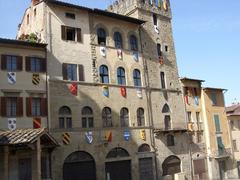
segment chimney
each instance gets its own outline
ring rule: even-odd
[[[32,6],[34,6],[40,2],[42,0],[31,0],[32,4]]]

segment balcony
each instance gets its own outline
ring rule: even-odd
[[[220,149],[219,149],[214,152],[213,153],[215,159],[229,158],[232,154],[232,149],[230,148],[222,148]]]
[[[159,134],[177,133],[184,133],[188,131],[185,124],[183,123],[179,123],[175,124],[175,122],[172,126],[172,124],[169,124],[165,122],[165,127],[161,128],[162,127],[158,128],[154,128],[154,133],[158,135]],[[174,124],[174,128],[173,126]]]

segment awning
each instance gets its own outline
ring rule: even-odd
[[[0,131],[0,146],[10,146],[27,145],[35,143],[40,137],[41,145],[45,145],[47,147],[55,147],[59,145],[57,141],[51,136],[47,130],[48,129],[41,128],[39,129],[18,129],[14,131]]]

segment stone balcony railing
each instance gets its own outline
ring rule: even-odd
[[[223,158],[227,158],[231,156],[232,154],[232,149],[230,148],[223,148],[219,149],[213,152],[213,154],[214,158],[219,159]]]

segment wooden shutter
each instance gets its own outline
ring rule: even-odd
[[[6,97],[1,97],[1,108],[0,106],[1,110],[1,115],[2,117],[6,117],[7,113],[6,112]]]
[[[66,40],[66,26],[63,26],[62,24],[61,28],[61,32],[62,40]]]
[[[46,59],[45,58],[41,58],[41,72],[46,72]]]
[[[32,103],[32,98],[28,97],[30,98],[26,98],[26,114],[28,117],[32,116],[32,107],[31,109]]]
[[[41,116],[47,116],[47,98],[41,98]]]
[[[82,38],[81,35],[82,37],[81,33],[81,29],[79,28],[77,28],[77,42],[82,42]]]
[[[17,70],[21,71],[22,69],[22,56],[17,56]]]
[[[6,70],[6,66],[7,62],[6,63],[7,59],[7,56],[5,55],[1,55],[1,68],[2,70]]]
[[[82,65],[78,65],[79,71],[79,81],[85,81],[84,74],[84,66]]]
[[[67,76],[67,64],[65,63],[63,63],[62,68],[62,72],[63,80],[67,80],[68,79]]]
[[[27,71],[31,71],[31,58],[29,57],[25,57],[25,70]]]
[[[18,97],[17,100],[17,111],[16,114],[17,112],[17,117],[23,116],[23,98],[22,97]]]

